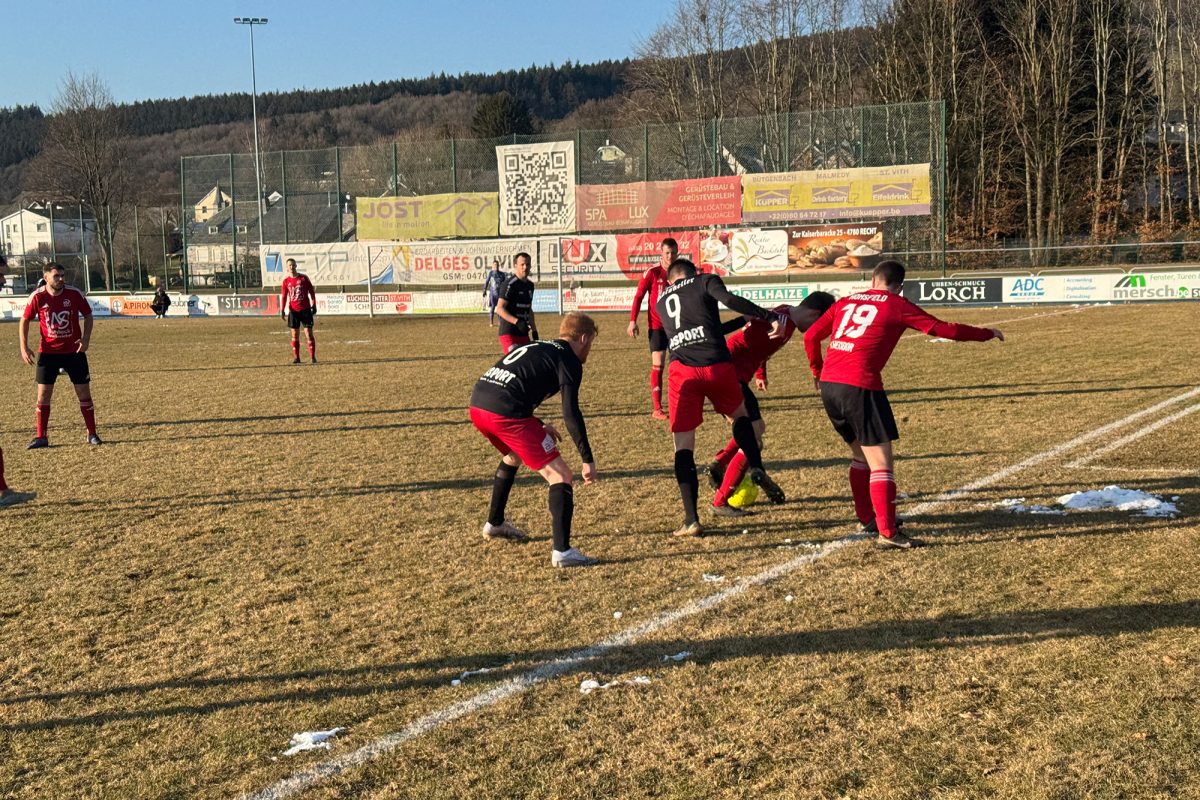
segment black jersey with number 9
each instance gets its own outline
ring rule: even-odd
[[[661,291],[656,307],[668,339],[668,346],[672,359],[689,366],[702,367],[731,360],[722,329],[718,302],[738,312],[757,318],[768,319],[772,313],[751,302],[729,292],[721,278],[710,274],[701,274],[672,283]]]

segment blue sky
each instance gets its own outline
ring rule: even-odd
[[[3,3],[4,47],[0,48],[0,107],[34,103],[47,108],[67,71],[99,73],[119,102],[250,90],[249,28],[232,23],[234,16],[268,17],[267,26],[254,29],[259,91],[323,88],[436,73],[485,72],[572,60],[582,62],[630,56],[638,42],[668,17],[671,0],[608,0],[589,4],[544,0],[387,2],[378,0],[109,0]]]

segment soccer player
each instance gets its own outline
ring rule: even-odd
[[[562,437],[554,427],[535,418],[534,411],[546,399],[561,391],[564,422],[583,460],[582,473],[585,485],[596,481],[596,468],[577,398],[584,366],[599,328],[589,316],[574,311],[564,316],[557,340],[527,343],[511,350],[479,379],[470,398],[470,416],[473,424],[503,456],[495,474],[488,519],[482,528],[485,538],[524,541],[529,537],[505,519],[506,505],[520,462],[542,475],[549,485],[549,505],[553,535],[552,565],[556,567],[588,566],[597,562],[569,545],[573,512],[573,474],[556,447]]]
[[[639,335],[638,318],[643,298],[648,296],[647,309],[648,337],[651,360],[650,383],[653,406],[652,416],[656,419],[668,419],[662,408],[662,377],[667,347],[667,340],[656,306],[659,294],[667,284],[667,270],[678,254],[678,243],[673,237],[663,238],[660,246],[661,262],[645,271],[639,282],[633,302],[627,333],[631,338]]]
[[[684,525],[672,534],[678,536],[702,536],[704,532],[697,515],[698,481],[694,457],[695,429],[702,423],[704,398],[711,400],[715,410],[731,421],[734,438],[746,456],[752,481],[764,491],[773,503],[785,501],[783,490],[765,473],[753,425],[748,415],[722,329],[718,302],[741,314],[770,321],[769,336],[782,336],[784,318],[728,291],[720,277],[710,274],[699,274],[691,261],[680,258],[672,262],[668,271],[668,285],[660,294],[657,310],[667,336],[671,358],[668,380],[669,425],[673,435],[675,450],[675,473],[684,509]]]
[[[766,425],[762,419],[757,398],[750,386],[752,378],[759,390],[766,390],[768,383],[766,362],[787,343],[796,331],[803,333],[833,305],[835,298],[826,292],[812,292],[798,306],[780,305],[771,310],[787,319],[781,336],[771,338],[766,321],[755,319],[746,324],[745,317],[735,318],[724,325],[725,332],[735,331],[726,341],[746,408],[761,451]],[[710,484],[716,491],[712,504],[713,513],[719,516],[744,516],[746,512],[728,505],[728,498],[737,489],[746,472],[746,458],[735,439],[731,440],[707,468]]]
[[[11,506],[33,499],[36,495],[32,493],[18,492],[11,489],[6,482],[4,472],[4,461],[2,448],[0,448],[0,508]]]
[[[313,329],[316,310],[316,294],[310,279],[305,275],[298,273],[296,261],[289,257],[286,261],[288,277],[284,278],[281,287],[281,318],[285,319],[291,331],[291,344],[293,355],[293,364],[301,364],[299,345],[299,328],[304,326],[311,363],[316,364],[316,345]]]
[[[905,535],[898,529],[895,510],[896,487],[893,472],[892,442],[900,437],[880,376],[902,334],[909,328],[937,337],[961,341],[1005,340],[1001,330],[940,321],[900,295],[906,269],[900,262],[888,260],[875,266],[871,289],[842,298],[805,333],[805,349],[828,416],[852,452],[849,479],[856,516],[866,532],[876,532],[881,546],[907,549],[923,545],[922,541]],[[820,343],[830,336],[830,343],[823,359]]]
[[[75,287],[66,285],[64,267],[51,261],[44,269],[46,285],[31,294],[19,325],[19,340],[22,359],[28,365],[36,365],[37,400],[36,409],[36,434],[26,449],[48,448],[48,430],[54,386],[61,369],[66,372],[74,386],[88,433],[88,443],[95,446],[102,443],[96,429],[94,406],[90,391],[90,372],[86,355],[89,346],[93,323],[92,311],[85,296]],[[28,344],[30,321],[35,317],[39,319],[41,339],[36,359]]]
[[[501,287],[495,313],[501,318],[498,333],[502,351],[506,355],[515,348],[528,343],[539,338],[537,331],[533,308],[534,284],[527,278],[531,265],[531,258],[528,253],[520,252],[514,258],[514,274],[508,277]]]
[[[499,259],[494,259],[492,263],[492,269],[487,273],[483,289],[483,295],[486,299],[487,306],[489,310],[489,322],[490,326],[495,326],[495,315],[501,287],[505,280],[505,273],[501,270]]]

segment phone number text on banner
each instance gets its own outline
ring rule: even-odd
[[[643,182],[607,185],[581,185],[576,189],[578,224],[580,231],[607,231],[652,228],[687,227],[738,224],[741,218],[741,179],[737,176],[687,180]]]
[[[466,237],[494,237],[498,235],[498,195],[494,193],[451,193],[409,197],[357,197],[355,203],[358,240],[394,240]]]

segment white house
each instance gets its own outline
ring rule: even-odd
[[[77,254],[84,248],[86,253],[91,254],[98,252],[97,223],[90,211],[83,209],[81,230],[80,207],[60,204],[49,204],[33,203],[0,219],[0,247],[6,257],[31,255],[49,258],[52,253]]]

